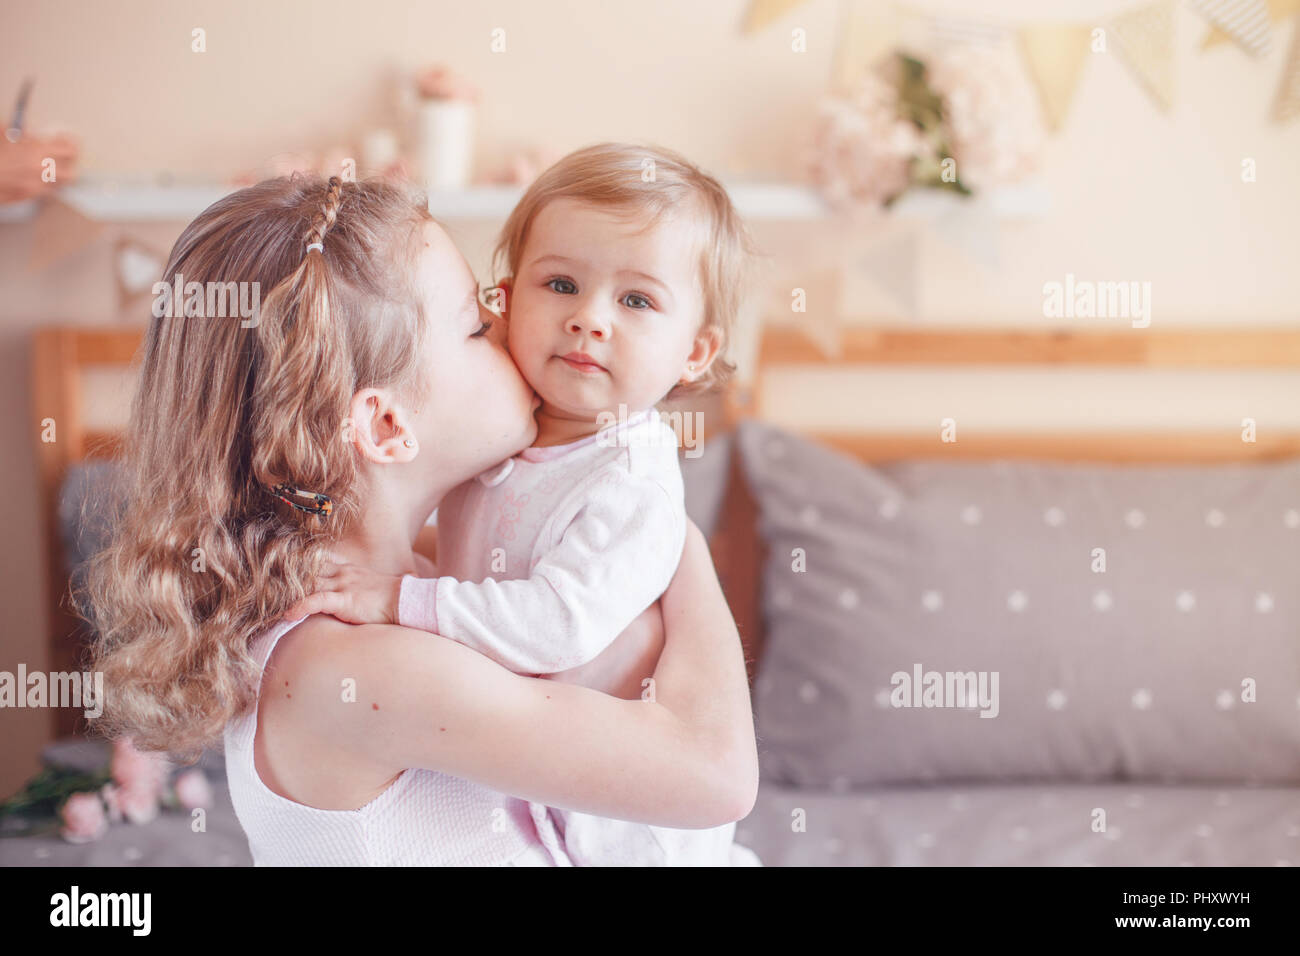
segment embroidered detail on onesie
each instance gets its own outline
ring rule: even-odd
[[[515,526],[519,519],[530,498],[530,494],[526,493],[516,498],[514,492],[506,489],[497,522],[497,534],[501,540],[512,541],[516,536]]]

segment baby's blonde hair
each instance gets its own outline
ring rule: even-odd
[[[652,224],[667,214],[684,212],[702,218],[706,237],[701,251],[700,278],[704,296],[704,313],[699,331],[717,329],[722,342],[716,359],[697,381],[675,385],[664,398],[668,401],[725,387],[733,378],[737,367],[724,357],[743,299],[753,255],[752,241],[722,184],[676,152],[660,147],[604,142],[570,153],[542,173],[529,187],[506,221],[494,254],[494,267],[499,277],[516,277],[531,225],[542,209],[554,199],[569,198],[618,210],[649,215]]]

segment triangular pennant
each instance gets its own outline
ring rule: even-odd
[[[1260,56],[1268,53],[1271,48],[1272,33],[1266,0],[1188,0],[1188,5],[1220,30],[1231,36],[1240,46],[1253,56]]]
[[[996,46],[1005,41],[1010,33],[1004,24],[989,20],[938,15],[927,15],[932,39],[941,44],[955,45]]]
[[[872,0],[847,0],[848,5],[836,51],[836,81],[841,87],[849,88],[878,60],[890,51],[899,39],[900,23],[892,7],[881,7]]]
[[[900,305],[908,318],[914,317],[916,309],[916,286],[917,258],[919,238],[914,231],[909,230],[896,237],[883,241],[858,256],[853,264],[858,272],[889,295],[894,302]]]
[[[757,32],[781,17],[786,13],[802,5],[807,0],[750,0],[743,27],[743,32],[748,34]]]
[[[1175,0],[1159,0],[1120,14],[1111,20],[1109,28],[1117,39],[1119,48],[1126,61],[1161,108],[1167,110],[1174,104],[1176,51],[1175,40]]]
[[[1270,26],[1275,25],[1300,10],[1300,0],[1266,0],[1266,5]],[[1216,26],[1209,31],[1201,47],[1204,50],[1216,45],[1228,42],[1233,39],[1232,35],[1225,30]]]
[[[1292,38],[1276,96],[1273,115],[1275,121],[1284,122],[1293,118],[1300,113],[1300,19],[1293,28]]]
[[[947,244],[960,250],[990,271],[997,271],[1001,265],[998,222],[988,202],[977,196],[963,199],[952,211],[941,217],[934,224],[933,233]]]
[[[49,197],[40,205],[33,227],[33,238],[28,264],[30,270],[37,271],[66,256],[85,248],[95,241],[105,227],[103,223],[91,219],[72,206],[57,197]]]
[[[118,315],[128,316],[139,301],[152,293],[154,284],[160,280],[166,263],[166,255],[131,237],[123,236],[114,241],[113,254],[113,264],[118,296]]]
[[[820,270],[803,276],[796,287],[804,292],[805,311],[794,315],[795,325],[818,349],[826,358],[839,358],[842,353],[842,325],[843,313],[840,300],[842,273],[838,268]]]
[[[135,294],[151,288],[161,277],[166,257],[142,243],[130,237],[121,237],[114,244],[116,276],[124,293]]]
[[[1038,90],[1045,120],[1052,131],[1058,131],[1062,127],[1078,83],[1084,63],[1090,56],[1090,27],[1086,25],[1040,23],[1020,27],[1019,34],[1023,52],[1029,72]]]

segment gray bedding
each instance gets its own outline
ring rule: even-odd
[[[873,865],[878,866],[1253,866],[1300,865],[1300,788],[1143,785],[996,785],[884,788],[841,794],[805,790],[764,783],[753,813],[737,827],[737,841],[751,848],[767,866]],[[794,832],[792,824],[797,810],[803,810],[805,832]],[[1105,811],[1105,832],[1092,830],[1099,808]]]
[[[755,851],[766,866],[1021,866],[1267,866],[1300,864],[1300,788],[1137,785],[906,787],[843,793],[809,791],[763,783],[754,812],[737,826],[737,841]],[[171,810],[146,825],[115,824],[100,842],[72,846],[56,836],[0,839],[0,866],[251,866],[251,856],[226,790],[224,776],[208,766],[215,801],[204,833],[191,833],[189,815]],[[1096,808],[1105,809],[1106,832],[1092,831]],[[793,829],[799,810],[805,825],[801,833]]]
[[[1300,678],[1293,583],[1300,554],[1300,464],[1144,471],[1046,465],[938,467],[919,463],[869,469],[766,427],[742,428],[740,443],[774,551],[764,595],[770,644],[755,696],[764,776],[755,810],[737,827],[737,841],[755,851],[765,865],[1271,866],[1300,864],[1300,762],[1295,749]],[[204,833],[192,833],[188,814],[172,810],[148,825],[118,824],[99,842],[74,846],[55,836],[0,839],[0,866],[250,866],[251,858],[227,792],[221,755],[207,754],[203,763],[216,797]],[[1006,671],[1006,706],[997,722],[951,711],[894,713],[880,706],[882,680],[912,660]],[[727,463],[724,444],[684,466],[688,511],[707,532],[720,502]],[[76,505],[105,478],[88,470],[74,476],[65,490],[66,544],[72,567],[94,547],[94,528],[75,528]],[[1097,606],[1089,549],[1102,545],[1112,556],[1105,608]],[[812,574],[791,575],[788,555],[795,546],[808,551]],[[1237,699],[1243,677],[1259,683],[1259,699]],[[928,589],[946,597],[932,608],[914,599]],[[988,592],[999,598],[980,610],[976,600]],[[1017,605],[1002,593],[1029,595]]]

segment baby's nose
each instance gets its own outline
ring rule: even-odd
[[[604,338],[604,332],[598,328],[594,328],[589,330],[593,338],[600,340]],[[584,331],[582,327],[576,324],[571,331],[578,332]]]
[[[604,339],[608,334],[607,323],[589,315],[587,316],[576,316],[569,321],[568,331],[572,333],[590,332],[595,339]]]

